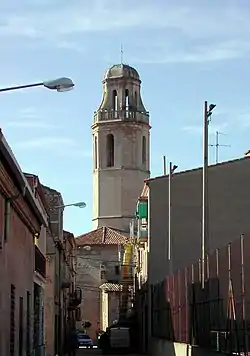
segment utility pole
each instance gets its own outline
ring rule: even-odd
[[[177,165],[173,165],[173,163],[171,162],[169,162],[169,177],[168,184],[169,182],[168,199],[168,224],[168,257],[169,271],[169,275],[172,275],[173,273],[173,263],[172,248],[172,244],[171,225],[171,211],[172,207],[171,194],[171,183],[173,176],[174,172],[178,167]]]
[[[209,244],[209,223],[208,218],[209,214],[208,195],[208,128],[211,118],[212,112],[216,105],[214,104],[210,104],[209,107],[207,101],[205,101],[204,106],[204,118],[203,131],[204,129],[203,136],[203,175],[202,198],[202,230],[201,253],[201,267],[202,271],[201,275],[202,279],[202,289],[205,285],[205,260],[206,256],[209,252],[210,247]]]
[[[216,164],[218,163],[219,159],[219,147],[231,147],[231,145],[229,145],[219,144],[219,135],[224,135],[226,134],[216,131],[216,142],[215,144],[211,144],[208,146],[215,147],[216,151]]]
[[[163,174],[165,177],[166,173],[166,157],[164,154],[163,159]]]

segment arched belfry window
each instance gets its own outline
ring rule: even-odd
[[[94,169],[97,169],[98,165],[98,151],[97,142],[97,138],[95,135],[94,140]]]
[[[108,134],[107,137],[107,148],[106,146],[107,152],[107,167],[113,167],[114,165],[114,138],[113,134]]]
[[[146,150],[147,152],[146,145],[146,138],[144,135],[142,138],[142,164],[146,164]]]
[[[118,100],[117,91],[115,90],[113,90],[113,110],[116,111],[118,110]]]
[[[117,119],[118,113],[117,115],[118,107],[118,99],[117,90],[113,90],[113,95],[112,100],[113,102],[112,106],[113,105],[114,114],[114,118]]]
[[[125,112],[126,118],[129,118],[129,91],[127,88],[125,91]]]
[[[135,90],[134,96],[135,108],[137,108],[138,104],[137,92]]]

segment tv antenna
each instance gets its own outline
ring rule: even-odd
[[[216,131],[216,142],[215,144],[211,144],[208,146],[215,147],[216,157],[216,164],[218,163],[219,159],[219,148],[222,147],[231,147],[231,145],[221,144],[219,142],[219,136],[222,135],[227,135],[224,133],[222,133],[218,131]]]

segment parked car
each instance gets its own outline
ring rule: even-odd
[[[78,332],[77,335],[78,343],[78,347],[82,347],[93,348],[93,342],[91,338],[87,334]]]

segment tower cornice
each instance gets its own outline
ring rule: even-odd
[[[145,127],[149,129],[150,131],[151,127],[149,124],[150,123],[142,122],[137,122],[118,120],[106,120],[108,121],[103,121],[95,122],[95,123],[91,125],[91,129],[94,130],[98,127],[102,126],[100,127],[105,130],[105,128],[108,130],[113,127],[125,127],[123,126],[131,127],[135,127],[137,126],[138,128]]]

